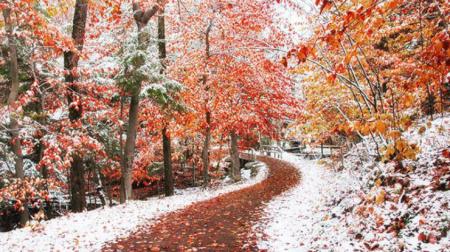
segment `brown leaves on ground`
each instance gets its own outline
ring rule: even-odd
[[[226,194],[213,199],[193,204],[185,209],[165,215],[154,225],[146,228],[142,228],[125,239],[120,239],[116,243],[107,245],[103,250],[108,251],[242,251],[244,246],[246,251],[257,251],[256,241],[252,232],[252,226],[260,218],[265,203],[298,183],[300,177],[296,169],[291,165],[285,162],[264,157],[259,159],[267,164],[270,170],[267,179],[262,182],[248,188]]]

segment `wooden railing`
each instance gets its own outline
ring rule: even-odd
[[[250,160],[255,161],[256,159],[256,150],[252,148],[249,149],[244,153],[247,154]]]
[[[286,149],[285,151],[292,153],[298,156],[310,159],[317,159],[330,157],[336,154],[343,155],[347,147],[345,145],[341,146],[335,145],[326,145],[322,144],[318,146],[310,147],[303,146],[292,148]]]
[[[262,145],[260,148],[261,153],[270,157],[274,156],[273,157],[281,159],[282,157],[283,150],[281,147],[277,146],[266,145]]]

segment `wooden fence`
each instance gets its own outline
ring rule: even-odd
[[[285,151],[288,152],[292,153],[297,156],[310,159],[317,159],[330,157],[337,154],[341,156],[346,152],[347,146],[343,145],[342,146],[334,145],[327,145],[321,144],[320,146],[308,147],[304,145],[304,146],[286,149]]]

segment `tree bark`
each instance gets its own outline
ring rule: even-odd
[[[171,150],[171,141],[169,133],[166,126],[162,130],[163,151],[164,169],[164,191],[166,196],[172,196],[174,193],[174,187],[172,167]],[[165,22],[164,9],[165,8],[161,7],[159,12],[158,21],[158,44],[159,56],[162,66],[161,73],[164,73],[165,69],[165,62],[167,51],[166,53]],[[158,0],[158,4],[162,7],[162,1]]]
[[[223,146],[223,135],[221,135],[219,142],[219,147],[218,154],[219,158],[217,164],[216,169],[217,171],[220,167],[221,162],[221,158]]]
[[[202,152],[203,173],[204,186],[208,185],[210,180],[209,175],[209,153],[211,138],[211,126],[210,128],[211,120],[211,116],[209,111],[207,111],[206,114],[206,121],[207,125],[206,128],[204,144]]]
[[[165,60],[167,55],[166,48],[165,28],[165,12],[164,8],[160,8],[158,19],[158,43],[159,57],[161,61],[162,67],[163,65],[162,72],[163,73],[165,69]],[[161,4],[161,0],[158,0],[158,4]]]
[[[230,134],[231,145],[230,152],[231,159],[232,163],[231,172],[231,177],[236,181],[241,181],[240,164],[238,146],[238,135],[234,132],[236,131],[232,131]]]
[[[36,101],[34,102],[33,109],[39,116],[36,120],[39,124],[43,125],[47,125],[47,121],[45,117],[40,115],[43,115],[44,110],[45,92],[46,88],[48,88],[48,85],[42,85],[40,76],[36,66],[36,62],[30,62],[31,68],[33,75],[34,81],[39,83],[39,90]],[[37,143],[34,147],[33,157],[30,159],[38,165],[41,161],[44,154],[45,148],[43,139],[45,138],[45,131],[39,130],[37,133]],[[48,168],[43,164],[40,168],[42,177],[45,179],[48,179]]]
[[[172,196],[174,193],[173,172],[172,171],[171,150],[171,140],[166,127],[164,127],[162,131],[163,142],[163,146],[164,168],[164,187],[165,195],[168,196]]]
[[[73,160],[71,166],[70,176],[71,200],[71,205],[72,211],[77,212],[81,212],[85,209],[86,205],[84,172],[84,168],[83,159],[78,155],[74,155]]]
[[[15,102],[17,101],[19,88],[19,74],[17,54],[17,49],[15,39],[13,33],[13,25],[11,19],[11,10],[8,8],[3,9],[3,14],[5,22],[5,28],[8,40],[10,67],[11,86],[10,91],[7,102],[10,113],[10,122],[9,127],[11,134],[11,143],[13,152],[15,156],[15,175],[18,179],[23,180],[25,176],[24,174],[23,159],[22,150],[19,133],[19,124],[17,120],[16,115],[12,112],[14,111],[13,107]],[[25,199],[24,206],[24,210],[20,214],[20,226],[25,226],[29,219],[29,214],[27,202],[27,199]]]
[[[122,172],[120,196],[120,203],[124,203],[128,200],[132,198],[132,168],[134,160],[135,145],[136,139],[138,119],[139,107],[139,93],[137,94],[133,94],[131,98],[129,116],[127,131],[127,136],[124,148],[122,163]]]
[[[127,200],[132,198],[132,169],[133,165],[137,131],[139,110],[139,103],[140,99],[139,96],[141,88],[141,82],[135,87],[134,87],[131,93],[131,99],[129,111],[129,115],[127,133],[122,162],[122,174],[120,192],[120,203],[125,203]],[[149,35],[142,30],[148,23],[152,16],[154,16],[159,9],[159,5],[155,5],[150,9],[143,11],[137,2],[133,2],[134,17],[138,30],[138,50],[145,50],[147,47]]]
[[[204,143],[202,153],[203,175],[203,179],[204,187],[208,185],[210,180],[209,175],[209,153],[211,138],[211,113],[208,106],[209,100],[209,87],[207,84],[207,79],[208,77],[206,73],[202,77],[203,82],[203,86],[204,86],[207,97],[206,97],[204,102],[205,108],[205,112],[206,126]],[[205,33],[205,54],[206,60],[205,67],[205,71],[207,70],[208,61],[210,57],[210,38],[209,38],[212,27],[212,20],[208,26]]]
[[[68,91],[67,98],[69,106],[69,119],[73,122],[81,121],[82,113],[82,106],[80,100],[78,87],[75,83],[78,79],[73,70],[78,67],[79,58],[83,48],[85,35],[88,9],[88,0],[76,0],[73,22],[72,38],[76,47],[79,52],[68,51],[64,53],[64,67],[67,72],[65,76],[65,82],[68,83]],[[71,164],[70,175],[71,203],[72,211],[76,212],[80,212],[84,210],[86,206],[84,176],[83,157],[76,153],[72,157],[73,160]]]

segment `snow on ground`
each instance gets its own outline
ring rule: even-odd
[[[226,193],[244,188],[253,185],[262,181],[267,177],[268,171],[267,166],[261,165],[256,176],[250,179],[246,170],[241,182],[228,185],[222,185],[215,189],[192,188],[184,190],[177,190],[175,196],[163,198],[151,198],[145,201],[131,201],[123,205],[114,206],[82,213],[68,215],[43,222],[33,227],[28,227],[5,233],[0,233],[0,251],[98,251],[106,243],[126,236],[143,225],[147,226],[157,218],[163,214],[181,209],[191,204],[196,202],[210,199]]]
[[[392,162],[384,163],[376,161],[374,157],[369,155],[364,144],[357,144],[345,158],[345,168],[338,172],[329,168],[336,165],[329,160],[315,161],[303,160],[288,154],[282,156],[293,164],[300,170],[302,179],[299,185],[268,203],[263,220],[254,227],[259,237],[259,247],[271,251],[364,251],[372,250],[389,251],[450,251],[450,174],[449,170],[450,158],[450,117],[448,114],[431,122],[420,121],[405,134],[405,138],[418,145],[421,151],[415,160],[404,161],[401,167]]]
[[[337,174],[322,167],[315,161],[301,159],[289,153],[284,153],[283,158],[297,167],[301,174],[301,181],[299,185],[269,202],[265,210],[265,216],[260,223],[254,227],[260,237],[258,245],[260,249],[267,249],[270,251],[307,251],[310,249],[317,248],[317,245],[311,246],[322,234],[324,224],[335,231],[338,239],[343,242],[342,248],[344,251],[347,241],[346,230],[342,229],[336,223],[326,220],[331,218],[330,214],[326,211],[327,207],[326,205],[330,195],[341,188],[341,184],[352,184],[351,177],[344,174]],[[324,243],[322,249],[328,245]]]

